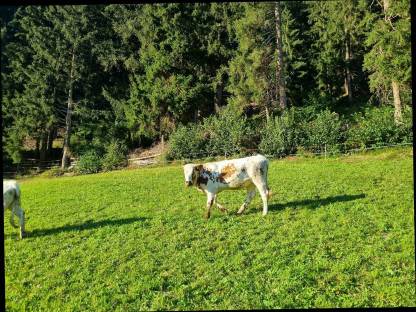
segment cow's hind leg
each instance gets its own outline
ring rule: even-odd
[[[23,210],[24,209],[19,208],[18,214],[19,218],[20,232],[20,237],[21,239],[26,236],[25,227],[25,214]]]
[[[20,234],[20,238],[23,238],[25,235],[25,214],[23,210],[20,205],[20,200],[15,200],[15,202],[13,204],[12,213],[12,217],[14,214],[19,218]]]
[[[247,196],[244,202],[238,211],[237,214],[242,214],[243,212],[250,203],[254,197],[256,192],[256,189],[254,185],[253,186],[247,189]]]
[[[205,218],[208,219],[210,218],[211,208],[215,198],[215,194],[208,192],[207,193],[207,204]]]
[[[228,212],[228,211],[224,206],[219,203],[218,204],[217,198],[218,194],[216,194],[214,198],[214,202],[216,205],[220,210],[220,211],[224,212]]]
[[[15,228],[19,227],[15,224],[14,220],[14,216],[15,214],[17,215],[15,204],[13,202],[11,209],[10,224],[13,225],[11,226]]]
[[[265,216],[267,214],[268,210],[268,190],[267,183],[261,179],[256,179],[253,181],[259,191],[260,195],[262,199],[263,205],[263,216]]]

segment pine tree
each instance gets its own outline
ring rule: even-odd
[[[213,112],[224,103],[224,87],[227,82],[227,63],[236,44],[230,34],[230,21],[238,10],[238,5],[198,4],[162,4],[158,5],[113,5],[106,8],[106,16],[112,23],[115,34],[110,52],[100,58],[110,71],[117,70],[122,73],[122,78],[116,87],[106,87],[105,94],[115,110],[117,117],[126,127],[130,135],[130,141],[140,143],[149,139],[162,139],[171,132],[178,123],[194,121]],[[119,88],[123,90],[126,97],[119,97]]]
[[[215,112],[218,113],[221,106],[225,105],[225,99],[227,95],[225,88],[229,81],[228,68],[229,61],[235,56],[235,52],[238,46],[235,36],[235,30],[233,26],[234,21],[240,18],[242,13],[242,6],[238,3],[210,3],[210,9],[205,20],[208,26],[208,34],[202,42],[202,49],[207,48],[207,63],[209,67],[209,73],[214,95],[214,104]]]
[[[234,22],[238,44],[238,51],[230,63],[230,82],[228,89],[233,95],[229,103],[242,110],[250,106],[262,108],[260,115],[269,118],[273,111],[280,109],[285,110],[287,95],[292,105],[296,102],[296,91],[303,86],[296,83],[298,77],[303,77],[307,71],[305,59],[306,54],[302,46],[304,39],[300,33],[299,26],[294,20],[293,14],[302,15],[301,9],[303,4],[281,3],[275,3],[244,3],[244,16]],[[275,23],[280,20],[281,24]],[[276,11],[277,7],[281,9]]]
[[[92,43],[97,30],[93,22],[95,10],[93,6],[84,6],[50,6],[45,13],[53,25],[53,29],[57,36],[57,43],[55,48],[57,52],[59,65],[67,80],[65,87],[67,98],[67,106],[65,118],[65,129],[62,160],[61,168],[67,168],[70,152],[70,142],[72,130],[72,117],[75,106],[80,100],[85,100],[84,96],[90,86],[88,77],[93,74],[89,70],[92,54]]]
[[[315,76],[311,65],[309,56],[310,50],[304,48],[311,45],[311,41],[307,35],[308,33],[307,13],[305,3],[298,1],[291,2],[282,2],[282,40],[285,59],[284,65],[286,89],[289,104],[299,106],[303,105],[304,99],[304,94],[315,88],[314,81]]]
[[[365,2],[360,0],[349,0],[347,1],[309,2],[309,20],[311,24],[310,34],[314,38],[314,42],[313,46],[315,53],[313,60],[313,64],[317,72],[318,80],[318,86],[321,92],[329,94],[335,97],[342,96],[346,96],[351,104],[353,97],[354,82],[353,79],[361,69],[362,55],[363,54],[362,47],[364,28],[361,22],[365,12]]]
[[[4,55],[8,62],[5,72],[2,72],[2,80],[7,86],[7,90],[3,97],[3,115],[8,119],[4,129],[9,138],[5,149],[18,161],[24,138],[29,136],[35,139],[40,147],[40,159],[45,159],[47,151],[52,148],[48,144],[48,136],[53,129],[57,121],[57,116],[54,110],[58,97],[55,89],[59,84],[54,78],[55,70],[50,63],[49,44],[53,39],[49,21],[43,17],[44,8],[38,7],[29,7],[18,10],[12,23],[15,33],[15,40],[11,40],[5,47]]]
[[[388,90],[392,90],[395,110],[394,115],[397,124],[401,123],[402,119],[402,108],[401,93],[409,94],[411,89],[411,65],[410,32],[410,2],[406,0],[401,0],[393,1],[385,0],[381,3],[373,3],[370,7],[367,15],[368,31],[365,43],[371,50],[364,57],[364,69],[370,72],[369,78],[370,82],[370,89],[378,94],[382,102],[386,102],[388,98]]]
[[[286,92],[285,73],[284,69],[285,65],[283,54],[283,49],[281,24],[281,10],[279,1],[275,1],[275,12],[276,44],[277,59],[278,61],[276,67],[276,84],[277,90],[276,92],[279,96],[279,102],[281,110],[285,110],[287,105]]]
[[[260,116],[265,116],[268,120],[272,110],[277,108],[278,96],[276,89],[276,75],[277,55],[275,45],[275,27],[274,4],[268,3],[243,3],[244,12],[243,16],[234,22],[238,44],[238,51],[234,57],[230,62],[230,82],[226,89],[233,95],[229,101],[230,105],[234,106],[238,111],[242,111],[251,106],[261,108]]]
[[[41,160],[46,157],[47,151],[51,149],[52,142],[58,127],[66,126],[63,160],[63,167],[67,162],[72,125],[72,113],[75,103],[82,103],[79,107],[86,107],[89,102],[93,101],[95,90],[91,91],[97,71],[93,71],[94,61],[92,53],[92,41],[97,31],[96,23],[98,22],[97,7],[89,6],[52,6],[42,7],[28,6],[19,10],[14,20],[16,31],[15,39],[8,44],[5,51],[8,62],[8,73],[4,80],[11,83],[5,100],[4,115],[9,116],[10,124],[6,126],[6,133],[11,139],[7,140],[11,146],[10,154],[18,155],[19,151],[12,147],[21,146],[21,142],[26,135],[35,139],[39,144]],[[20,144],[14,144],[17,139]]]

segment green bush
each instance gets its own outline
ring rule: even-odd
[[[295,121],[295,111],[292,109],[283,114],[281,117],[277,116],[270,120],[261,131],[261,141],[259,145],[259,150],[264,154],[282,157],[296,152],[297,145],[299,140],[300,132]]]
[[[170,137],[169,142],[169,146],[166,158],[170,160],[173,159],[186,159],[184,158],[192,159],[202,157],[205,153],[204,149],[205,141],[200,130],[198,125],[192,124],[187,126],[180,125],[176,130]]]
[[[412,118],[410,109],[405,109],[403,113],[403,123],[397,126],[394,121],[394,108],[390,106],[377,107],[368,108],[362,113],[355,114],[353,120],[353,124],[348,131],[348,138],[347,142],[350,147],[370,147],[381,146],[386,144],[390,144],[406,142],[412,142],[413,138],[412,129]]]
[[[50,169],[43,172],[38,176],[47,177],[55,177],[62,176],[65,172],[66,171],[60,168],[62,167],[58,166],[54,166],[50,168]]]
[[[103,170],[108,171],[120,168],[121,167],[126,166],[127,162],[126,153],[127,155],[127,149],[126,145],[119,141],[115,140],[105,147],[106,152],[105,153],[101,161],[102,166]]]
[[[306,105],[302,107],[302,112],[310,117],[311,119],[318,114],[323,111],[328,110],[334,110],[334,107],[338,104],[334,97],[329,94],[322,94],[316,90],[312,90],[307,96],[305,103]]]
[[[179,126],[171,136],[169,142],[168,159],[191,159],[225,155],[238,155],[242,153],[243,147],[243,142],[246,132],[246,119],[241,117],[230,109],[224,109],[217,115],[205,118],[202,124],[193,124],[186,126]]]
[[[90,150],[80,156],[76,166],[76,170],[78,173],[85,174],[96,173],[100,171],[102,167],[101,157],[93,150]]]
[[[226,108],[217,115],[206,118],[201,126],[202,135],[206,141],[205,151],[207,156],[240,155],[244,154],[243,140],[245,139],[247,133],[246,118],[241,116],[230,108]]]
[[[413,123],[412,108],[408,107],[404,107],[406,108],[403,111],[403,122],[400,126],[398,130],[398,134],[399,142],[404,143],[412,143],[413,141]]]
[[[325,151],[330,152],[334,152],[339,151],[340,143],[342,143],[344,138],[342,127],[342,123],[337,113],[324,110],[316,116],[316,118],[308,122],[303,123],[302,126],[304,136],[302,142],[304,147],[310,151],[320,153]]]

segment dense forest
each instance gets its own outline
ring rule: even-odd
[[[136,147],[147,147],[162,140],[169,143],[169,159],[192,158],[206,155],[243,154],[255,149],[270,155],[282,156],[303,150],[318,151],[329,149],[340,150],[348,147],[390,143],[412,142],[411,97],[410,0],[346,0],[342,1],[312,1],[225,3],[185,3],[118,5],[23,6],[16,9],[2,8],[1,51],[2,112],[3,126],[3,162],[20,163],[28,153],[27,141],[35,142],[32,151],[39,160],[53,158],[54,140],[60,139],[59,155],[63,167],[67,166],[69,157],[88,157],[106,158],[110,164]]]

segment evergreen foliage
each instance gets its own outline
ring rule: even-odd
[[[400,135],[380,137],[389,141],[411,140],[408,114],[411,100],[410,2],[406,0],[391,1],[350,0],[346,1],[300,1],[280,3],[283,68],[288,108],[297,108],[287,115],[279,105],[279,89],[277,83],[278,55],[277,51],[275,3],[172,3],[128,5],[27,6],[15,8],[5,7],[2,13],[2,52],[1,65],[4,162],[21,162],[28,142],[36,142],[35,152],[39,159],[51,158],[54,139],[68,137],[69,156],[79,157],[92,149],[104,156],[112,141],[125,142],[126,149],[145,147],[161,139],[170,141],[170,158],[182,158],[198,152],[208,155],[244,152],[246,148],[266,150],[281,155],[293,152],[291,133],[303,133],[299,138],[304,146],[341,143],[349,138],[344,135],[358,137],[366,145],[371,136],[349,130],[342,135],[338,131],[339,123],[354,129],[368,129],[379,116],[385,125],[390,113],[396,125],[389,125],[394,133],[406,132]],[[360,114],[368,107],[371,113]],[[394,110],[383,109],[394,104]],[[344,117],[352,123],[340,121]]]
[[[410,13],[410,1],[404,0],[391,1],[387,12],[383,12],[382,4],[378,2],[374,2],[368,9],[366,13],[367,35],[365,43],[369,50],[364,57],[364,69],[370,73],[369,78],[369,84],[371,91],[375,93],[381,102],[388,103],[391,99],[391,82],[393,79],[399,82],[401,89],[406,93],[411,92],[411,66]],[[407,97],[406,105],[410,105],[410,97]]]
[[[301,133],[297,127],[296,124],[295,110],[291,109],[283,114],[282,116],[276,116],[265,125],[261,132],[261,141],[259,145],[259,148],[262,153],[279,157],[282,157],[296,152],[299,143],[301,138]]]

